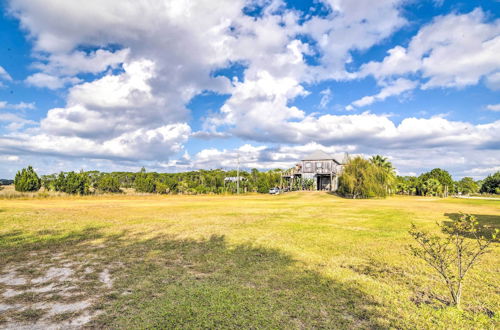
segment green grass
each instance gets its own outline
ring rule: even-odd
[[[88,326],[119,328],[296,328],[496,328],[500,327],[499,246],[495,243],[493,249],[470,274],[466,282],[462,310],[446,306],[446,289],[432,270],[410,255],[407,246],[411,241],[407,232],[412,222],[428,230],[437,231],[436,221],[447,221],[459,211],[475,214],[483,224],[500,227],[500,201],[409,197],[396,197],[374,200],[346,200],[324,193],[309,192],[280,195],[212,196],[113,196],[36,199],[31,198],[0,200],[0,260],[4,260],[0,273],[16,267],[27,278],[33,278],[59,263],[58,257],[70,262],[75,274],[78,298],[87,297],[92,303],[92,309],[99,312]],[[49,294],[9,297],[8,303],[26,303],[27,298],[50,301]],[[107,268],[114,280],[112,288],[102,288],[97,274]],[[67,312],[51,320],[70,318],[71,313]],[[8,286],[0,284],[0,294]],[[59,298],[71,302],[71,297]],[[33,314],[29,309],[26,318]]]

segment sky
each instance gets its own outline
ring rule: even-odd
[[[368,156],[379,154],[389,158],[400,175],[417,175],[436,167],[447,169],[456,180],[467,175],[479,179],[500,169],[500,2],[493,0],[471,1],[429,0],[322,0],[300,1],[264,0],[85,0],[0,0],[0,178],[13,178],[17,170],[31,164],[41,175],[73,170],[136,171],[143,166],[151,171],[177,172],[195,169],[235,169],[238,157],[242,168],[289,168],[311,151],[322,150],[341,158],[344,154]]]

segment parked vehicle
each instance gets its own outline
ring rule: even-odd
[[[279,188],[271,188],[269,191],[270,194],[280,194],[280,192]]]

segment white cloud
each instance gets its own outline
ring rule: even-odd
[[[0,109],[5,109],[24,110],[28,109],[32,110],[35,109],[35,105],[33,102],[29,103],[25,102],[20,102],[16,104],[11,104],[7,102],[3,101],[0,101]]]
[[[20,160],[20,157],[15,155],[10,155],[6,157],[7,161],[16,162]]]
[[[276,134],[284,133],[283,138],[286,138],[287,133],[280,129],[281,124],[287,120],[292,119],[301,119],[305,117],[305,113],[297,108],[287,106],[289,100],[302,95],[307,95],[307,93],[297,80],[291,77],[276,78],[266,71],[258,71],[252,76],[247,75],[245,82],[234,82],[234,88],[231,96],[222,107],[220,116],[210,117],[206,126],[220,126],[229,125],[235,127],[234,133],[241,136],[252,139],[258,134],[263,139],[269,138],[272,139],[276,138]],[[274,131],[275,126],[279,129]]]
[[[49,55],[48,57],[42,59],[48,63],[39,62],[32,65],[36,68],[46,73],[61,76],[71,76],[80,73],[91,73],[96,74],[104,71],[109,68],[115,68],[126,60],[130,50],[126,49],[118,50],[114,52],[102,49],[97,50],[89,53],[88,54],[82,51],[75,51],[68,53],[58,53]]]
[[[270,121],[262,122],[250,116],[245,116],[243,121],[232,121],[231,132],[240,137],[256,141],[295,144],[304,144],[315,142],[325,145],[336,144],[354,143],[362,147],[368,147],[383,146],[388,149],[401,147],[412,148],[455,146],[482,148],[498,148],[498,141],[500,141],[500,121],[482,125],[475,125],[467,122],[451,121],[439,116],[428,118],[404,118],[398,126],[386,116],[365,112],[357,115],[327,115],[317,116],[311,115],[293,120],[286,117],[269,117]],[[258,114],[258,110],[251,108],[245,112]]]
[[[48,74],[44,73],[36,73],[27,77],[25,81],[28,85],[43,88],[47,88],[53,90],[60,89],[68,85],[75,84],[81,82],[81,80],[77,78],[73,77],[61,77]]]
[[[23,118],[23,117],[17,114],[7,112],[3,112],[1,113],[0,114],[0,122],[9,123],[4,127],[8,130],[11,131],[16,131],[23,128],[27,125],[34,125],[38,124],[35,121]]]
[[[377,101],[382,101],[391,96],[395,96],[408,91],[412,90],[418,86],[417,82],[402,78],[399,78],[394,81],[384,86],[378,94],[370,96],[366,96],[360,99],[353,102],[352,105],[359,107],[363,107],[371,104]]]
[[[359,73],[360,78],[370,74],[380,80],[390,76],[418,73],[426,82],[422,85],[422,89],[438,87],[462,87],[477,84],[482,77],[493,78],[500,66],[500,20],[495,20],[487,23],[485,15],[481,9],[476,9],[468,14],[459,15],[453,14],[438,17],[433,22],[422,28],[411,40],[408,47],[397,46],[390,50],[382,62],[371,62],[362,66]]]
[[[500,90],[500,71],[498,71],[487,76],[485,82],[487,87],[491,89],[492,90],[496,90],[494,91]]]
[[[500,104],[491,104],[486,106],[486,109],[491,111],[500,112]]]
[[[328,88],[326,89],[321,91],[320,94],[321,95],[322,95],[319,106],[319,108],[324,109],[328,105],[332,98],[332,93],[330,88]]]
[[[57,108],[49,110],[45,119],[41,120],[41,127],[43,131],[51,134],[65,136],[77,136],[102,140],[108,139],[122,134],[142,128],[150,129],[172,123],[176,123],[185,119],[186,114],[175,109],[169,109],[168,101],[153,93],[150,81],[155,75],[155,64],[148,60],[139,60],[124,65],[124,72],[116,75],[107,75],[97,80],[72,87],[69,91],[67,106],[63,108]]]
[[[356,1],[348,0],[324,0],[323,2],[331,9],[331,13],[326,17],[314,17],[303,25],[302,31],[309,34],[317,41],[317,47],[321,57],[321,66],[315,71],[318,79],[346,79],[350,77],[345,71],[345,64],[351,61],[351,50],[365,50],[380,42],[391,35],[396,30],[406,24],[406,20],[402,17],[399,7],[403,1],[395,0],[381,0],[377,1],[365,0]]]
[[[1,66],[0,67],[0,79],[3,79],[8,81],[12,81],[12,78],[6,70]]]
[[[31,154],[54,155],[85,158],[100,159],[126,159],[130,160],[153,159],[157,160],[166,159],[182,150],[182,146],[188,139],[190,132],[189,126],[185,124],[174,124],[162,126],[154,129],[139,129],[125,133],[102,142],[91,139],[74,136],[69,137],[65,136],[50,135],[45,133],[41,133],[32,135],[28,134],[20,133],[13,134],[0,137],[0,148],[5,150],[16,151],[20,151]]]

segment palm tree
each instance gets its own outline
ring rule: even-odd
[[[384,180],[386,183],[386,191],[390,193],[392,185],[394,184],[396,175],[395,174],[395,170],[392,164],[388,159],[387,157],[384,157],[380,155],[375,155],[370,158],[370,162],[376,166],[381,169],[384,175]]]

